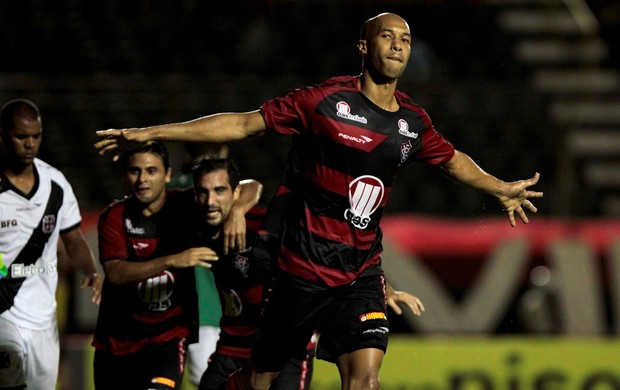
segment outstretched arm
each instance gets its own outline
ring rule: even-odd
[[[529,199],[543,197],[543,193],[527,189],[538,182],[540,176],[537,172],[532,178],[511,182],[505,182],[498,179],[486,172],[475,163],[469,156],[462,152],[457,151],[452,159],[442,166],[443,171],[455,181],[485,192],[496,197],[499,202],[508,215],[511,226],[516,226],[516,223],[514,214],[517,213],[523,222],[527,224],[529,221],[525,212],[525,208],[532,212],[537,212],[537,209]]]
[[[243,250],[246,246],[246,223],[245,216],[248,211],[257,204],[262,193],[263,186],[260,182],[253,179],[246,179],[239,182],[240,192],[239,197],[234,202],[230,212],[224,224],[223,230],[224,234],[224,254],[228,254],[229,250]]]
[[[136,144],[152,140],[167,141],[206,142],[224,143],[241,140],[248,137],[264,134],[267,126],[259,110],[242,113],[219,113],[184,122],[152,126],[142,128],[112,129],[97,131],[96,135],[102,139],[94,145],[102,155],[108,152],[114,153],[114,160],[118,159],[119,155],[123,150],[136,146]]]

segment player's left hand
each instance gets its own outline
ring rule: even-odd
[[[537,172],[532,178],[508,183],[506,189],[502,194],[497,197],[504,210],[507,212],[511,226],[516,227],[515,212],[525,224],[529,223],[529,220],[525,212],[525,208],[534,213],[538,211],[534,204],[528,199],[533,198],[543,198],[543,192],[531,191],[527,189],[539,182],[540,174]]]
[[[224,246],[223,250],[224,254],[228,254],[229,252],[240,251],[244,250],[246,247],[246,222],[245,215],[241,209],[236,209],[233,205],[228,217],[224,222],[223,230]]]
[[[101,293],[103,282],[103,278],[99,273],[94,273],[91,275],[84,276],[80,288],[92,287],[92,294],[91,301],[96,304],[100,304],[101,298]]]
[[[419,298],[408,293],[403,291],[399,291],[389,288],[387,291],[387,303],[393,310],[397,315],[402,315],[402,310],[397,303],[401,302],[404,303],[414,314],[419,316],[425,311],[425,307]]]

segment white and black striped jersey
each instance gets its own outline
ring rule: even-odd
[[[42,329],[47,328],[56,321],[56,291],[58,279],[57,254],[59,233],[78,227],[81,221],[79,206],[70,184],[59,170],[39,159],[34,159],[35,183],[30,194],[25,194],[12,185],[6,177],[0,173],[0,316],[21,326],[33,329]]]

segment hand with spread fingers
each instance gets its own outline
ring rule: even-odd
[[[502,194],[497,197],[504,210],[507,212],[511,226],[516,227],[515,212],[525,224],[529,223],[529,220],[525,212],[525,208],[535,214],[538,210],[529,199],[532,198],[543,198],[543,193],[541,192],[528,190],[528,188],[538,183],[540,176],[537,172],[532,178],[513,182],[507,184],[506,188]]]
[[[388,284],[386,289],[387,301],[388,304],[398,316],[402,314],[402,310],[398,304],[399,303],[404,303],[414,314],[419,316],[425,311],[425,307],[419,298],[408,293],[407,292],[394,290],[394,288]]]
[[[132,149],[147,141],[149,139],[143,136],[142,131],[136,131],[139,129],[109,129],[105,130],[96,131],[96,135],[102,139],[94,144],[94,145],[100,155],[103,155],[108,152],[113,153],[112,160],[117,161],[122,153],[124,151]]]

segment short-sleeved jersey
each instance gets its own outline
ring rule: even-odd
[[[242,251],[226,255],[220,254],[219,260],[213,264],[212,270],[214,275],[222,306],[222,316],[220,322],[220,337],[217,343],[216,352],[222,355],[243,358],[249,358],[252,345],[258,328],[265,297],[271,281],[271,271],[261,263],[255,262],[252,257],[252,245],[256,240],[258,230],[266,211],[262,208],[255,207],[246,214],[246,241],[249,247]],[[204,245],[214,248],[221,248],[222,242],[205,241]]]
[[[164,342],[185,337],[191,342],[195,342],[197,335],[197,303],[193,268],[166,269],[158,275],[136,282],[116,285],[104,279],[102,296],[93,344],[97,348],[115,354],[128,354],[143,349],[147,344]],[[192,216],[196,215],[192,191],[167,190],[166,201],[159,213],[146,217],[142,215],[136,200],[131,197],[113,203],[100,215],[98,227],[99,245],[99,258],[102,263],[116,259],[135,262],[147,261],[159,257],[178,253],[190,247],[195,237],[195,227]]]
[[[358,90],[359,76],[344,76],[330,79],[320,85],[298,89],[283,97],[267,101],[260,108],[268,129],[274,133],[297,135],[299,139],[292,146],[293,160],[299,165],[290,170],[296,172],[294,182],[295,204],[288,216],[279,258],[280,269],[299,277],[333,286],[350,283],[363,272],[380,263],[382,233],[379,225],[390,191],[399,168],[412,160],[436,166],[449,161],[455,153],[453,146],[436,131],[427,113],[402,92],[395,91],[400,110],[393,112],[386,111],[375,105]]]
[[[2,317],[23,327],[34,329],[45,329],[56,322],[56,291],[58,279],[57,254],[59,233],[79,227],[81,221],[80,210],[71,186],[60,171],[39,159],[34,159],[35,184],[30,194],[25,194],[13,186],[7,178],[0,173],[0,312]]]

